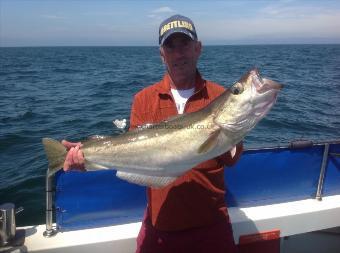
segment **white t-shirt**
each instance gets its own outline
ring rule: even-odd
[[[186,102],[194,93],[195,88],[181,90],[173,89],[171,87],[171,91],[175,102],[178,113],[179,114],[183,114]]]

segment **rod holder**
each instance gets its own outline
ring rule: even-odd
[[[43,234],[44,237],[51,237],[57,234],[57,229],[53,227],[53,183],[54,175],[50,175],[49,173],[49,169],[47,170],[46,179],[46,229]]]

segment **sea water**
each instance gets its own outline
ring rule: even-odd
[[[0,48],[0,203],[11,202],[26,209],[17,218],[17,225],[44,224],[45,206],[45,178],[47,163],[41,142],[43,137],[78,141],[92,135],[118,135],[122,131],[113,125],[112,121],[118,119],[129,119],[132,98],[137,91],[161,79],[165,70],[160,60],[158,47],[35,47],[33,48]],[[199,69],[204,78],[214,81],[228,87],[236,81],[247,71],[254,67],[258,68],[262,74],[283,84],[284,88],[279,95],[277,103],[272,110],[245,139],[245,147],[286,145],[293,139],[306,139],[317,141],[340,139],[340,45],[255,45],[253,46],[205,46],[199,62]]]

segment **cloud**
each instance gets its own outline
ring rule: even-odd
[[[283,1],[282,1],[275,4],[271,4],[266,6],[259,10],[257,14],[260,16],[269,18],[288,19],[303,19],[323,14],[326,15],[330,15],[334,13],[334,11],[328,7],[323,7],[319,5],[305,5],[291,4],[291,2],[287,2],[290,0]]]
[[[284,41],[293,38],[297,40],[311,41],[318,38],[326,40],[327,38],[340,40],[339,32],[340,28],[340,10],[322,10],[310,12],[310,9],[304,11],[299,8],[293,10],[288,8],[283,10],[266,8],[257,13],[254,17],[250,17],[246,20],[242,18],[225,19],[215,20],[210,23],[198,23],[196,27],[200,27],[201,35],[202,40],[230,41],[250,41],[254,40],[259,41]]]
[[[146,16],[153,19],[158,17],[158,16],[154,14],[150,14]]]
[[[150,14],[147,15],[147,17],[153,20],[154,24],[158,24],[161,20],[163,20],[168,17],[169,17],[170,14],[174,14],[176,11],[173,9],[167,6],[164,6],[150,11]]]
[[[174,13],[175,12],[172,8],[165,6],[163,7],[161,7],[151,11],[153,13],[168,13],[166,14],[170,13]]]

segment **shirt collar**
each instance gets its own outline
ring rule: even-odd
[[[160,94],[171,94],[170,77],[168,73],[166,73],[160,83],[161,84],[157,86],[157,89]],[[196,93],[202,90],[205,86],[205,81],[201,76],[198,70],[196,72],[195,89],[194,93]]]

